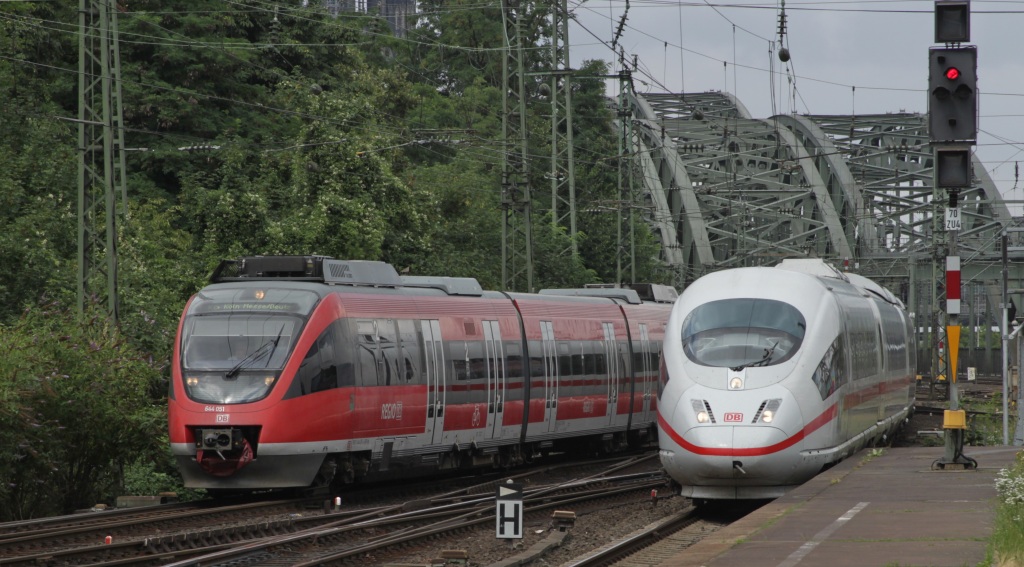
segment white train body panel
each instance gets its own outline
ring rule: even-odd
[[[676,302],[665,333],[658,419],[662,462],[670,476],[682,486],[682,495],[700,499],[774,498],[814,476],[819,471],[895,430],[913,407],[915,359],[909,317],[896,297],[865,278],[841,273],[817,260],[784,261],[780,266],[731,269],[703,276],[686,289]]]

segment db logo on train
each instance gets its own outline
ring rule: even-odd
[[[743,418],[743,413],[738,413],[733,412],[729,413],[724,413],[724,422],[742,422]]]

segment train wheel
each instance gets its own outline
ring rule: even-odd
[[[497,457],[496,456],[497,467],[503,470],[507,470],[512,466],[513,462],[513,458],[509,449],[505,447],[499,449]]]
[[[463,462],[462,454],[458,449],[454,449],[447,453],[442,455],[440,468],[446,470],[457,470],[462,468]]]
[[[649,430],[634,430],[627,433],[627,443],[630,450],[639,450],[646,444],[649,438]]]
[[[601,442],[600,450],[600,454],[604,455],[607,454],[611,454],[615,452],[616,443],[615,443],[614,439],[609,439]]]
[[[338,467],[336,460],[332,457],[326,457],[313,481],[312,486],[315,487],[325,487],[330,485],[335,478]]]
[[[345,486],[350,485],[356,482],[358,477],[356,467],[351,456],[338,456],[335,466],[335,473],[330,484],[333,489],[340,489]]]

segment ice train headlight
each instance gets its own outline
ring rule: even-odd
[[[710,407],[705,400],[693,399],[691,401],[692,407],[695,413],[695,417],[697,422],[702,424],[707,423],[715,423],[715,419]]]
[[[769,399],[763,401],[755,415],[752,423],[772,423],[781,404],[782,399]]]
[[[743,380],[740,376],[735,376],[730,379],[728,386],[730,390],[739,390],[743,389]]]

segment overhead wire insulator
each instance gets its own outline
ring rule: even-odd
[[[781,9],[778,18],[778,43],[779,47],[778,56],[780,60],[784,63],[788,62],[791,58],[789,50],[785,47],[784,42],[787,31],[787,17],[785,13],[785,4],[784,0],[781,4]]]
[[[617,42],[621,36],[627,19],[628,19],[628,13],[630,6],[629,0],[626,0],[625,9],[618,23],[612,42],[612,51],[616,49]]]

